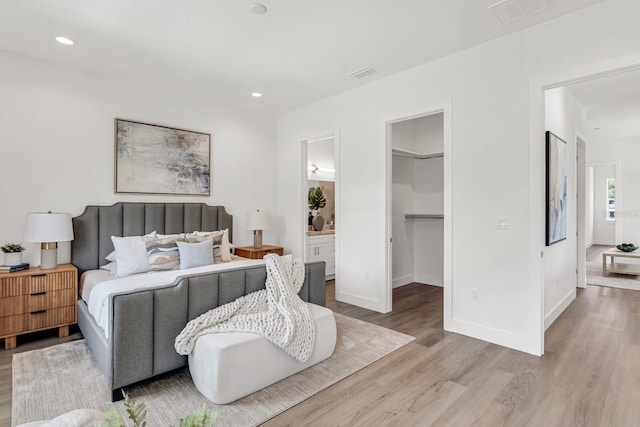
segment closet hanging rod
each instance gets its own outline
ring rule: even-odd
[[[437,153],[425,154],[421,154],[409,151],[396,148],[392,148],[392,154],[404,157],[408,157],[418,159],[420,160],[434,158],[444,157],[444,152]]]
[[[444,219],[444,214],[413,214],[405,213],[404,216],[405,216],[405,220],[412,219]]]

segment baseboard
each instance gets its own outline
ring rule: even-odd
[[[431,275],[425,274],[415,274],[413,280],[414,282],[441,287],[443,287],[443,278],[438,276]]]
[[[406,275],[393,279],[392,282],[392,287],[394,288],[406,285],[407,284],[411,283],[415,280],[414,279],[412,275]]]
[[[493,328],[462,320],[453,318],[450,322],[446,322],[448,331],[454,332],[478,339],[496,344],[513,349],[525,352],[537,356],[541,356],[544,350],[540,348],[539,344],[532,341],[531,337],[499,329]]]
[[[386,313],[382,306],[383,306],[382,302],[380,301],[345,292],[336,292],[336,299],[337,301],[346,303],[378,312],[381,313]]]
[[[564,311],[576,297],[576,289],[574,288],[546,315],[544,320],[545,326],[545,332],[553,323]]]
[[[616,242],[612,241],[596,240],[594,240],[591,245],[605,245],[614,246]]]

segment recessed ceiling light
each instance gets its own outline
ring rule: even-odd
[[[251,95],[256,98],[262,97],[262,93],[260,92],[252,92]]]
[[[266,13],[267,11],[267,7],[264,5],[259,3],[255,3],[252,7],[251,10],[254,14],[261,15]]]
[[[56,41],[57,41],[62,44],[67,45],[74,45],[74,42],[70,39],[66,37],[61,36],[57,36],[59,37],[56,37]]]
[[[593,130],[597,130],[595,131],[602,129],[599,127],[594,127]]]

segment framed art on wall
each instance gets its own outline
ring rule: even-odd
[[[548,130],[546,133],[546,245],[549,246],[562,240],[566,239],[567,235],[567,143]]]
[[[115,193],[134,193],[188,195],[206,196],[210,195],[210,134],[115,118]]]

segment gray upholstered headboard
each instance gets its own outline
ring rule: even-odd
[[[71,248],[71,261],[79,270],[79,275],[88,270],[96,269],[106,262],[105,258],[113,249],[111,236],[126,236],[141,235],[156,231],[162,234],[172,234],[185,232],[222,230],[228,228],[230,242],[232,239],[233,217],[228,214],[223,206],[211,206],[201,203],[138,203],[120,202],[110,206],[87,206],[80,216],[73,218],[74,237]]]

